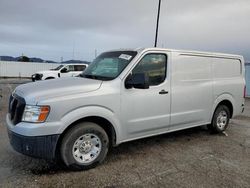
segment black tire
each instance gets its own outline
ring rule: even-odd
[[[226,130],[226,129],[228,126],[229,121],[230,117],[230,112],[228,107],[224,105],[219,105],[216,109],[214,113],[213,118],[211,124],[208,125],[208,129],[213,133],[221,133]],[[221,114],[225,114],[226,119],[224,121],[220,121],[223,122],[221,126],[219,123],[217,122],[221,120],[218,120],[219,116],[221,117],[220,113]],[[222,126],[223,125],[225,126]]]
[[[109,139],[106,132],[97,124],[90,122],[85,122],[77,125],[70,129],[65,135],[62,140],[60,151],[61,157],[65,165],[72,170],[85,170],[90,169],[95,167],[99,164],[103,162],[107,154],[109,147]],[[73,154],[72,150],[75,143],[80,137],[84,135],[89,135],[87,134],[95,135],[101,143],[100,150],[95,159],[92,161],[88,163],[81,163],[77,160]],[[79,147],[79,152],[80,150],[80,145]]]

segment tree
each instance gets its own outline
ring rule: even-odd
[[[30,62],[30,59],[26,56],[22,56],[20,57],[19,57],[18,61],[21,62]]]

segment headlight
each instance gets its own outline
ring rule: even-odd
[[[23,113],[22,120],[23,121],[28,122],[41,123],[45,121],[49,113],[50,109],[50,107],[48,106],[36,106],[26,105]]]

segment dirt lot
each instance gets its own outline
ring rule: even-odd
[[[27,80],[0,80],[0,87],[3,91],[3,97],[0,104],[0,187],[66,187],[70,186],[75,187],[250,187],[250,100],[246,100],[246,109],[244,115],[232,120],[225,134],[217,135],[212,135],[203,127],[186,130],[131,142],[123,144],[114,149],[108,154],[107,159],[103,164],[94,169],[80,172],[72,172],[67,170],[62,167],[47,163],[42,160],[35,159],[16,153],[9,144],[6,129],[5,119],[9,94],[17,85]]]

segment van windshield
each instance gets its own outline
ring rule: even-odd
[[[113,52],[107,52],[103,53],[96,58],[80,75],[80,77],[91,78],[89,79],[108,80],[112,80],[118,76],[132,60],[137,54],[137,52],[135,51],[115,51]]]

